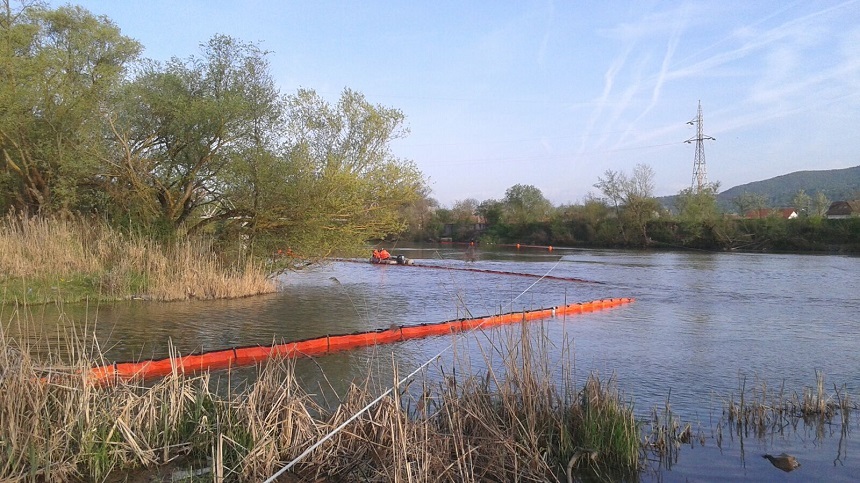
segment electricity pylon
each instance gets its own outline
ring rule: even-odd
[[[707,183],[707,179],[704,148],[703,140],[715,140],[715,138],[703,134],[703,119],[701,103],[699,99],[697,117],[686,124],[697,126],[697,135],[684,142],[689,143],[696,142],[696,148],[694,160],[694,166],[692,180],[692,187],[695,193],[699,193]]]

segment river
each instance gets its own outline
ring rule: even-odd
[[[407,325],[614,297],[635,297],[635,303],[616,308],[537,323],[559,351],[572,349],[578,381],[595,371],[606,377],[614,374],[622,391],[643,417],[668,401],[675,415],[694,424],[695,431],[705,436],[705,445],[684,446],[676,463],[645,474],[644,480],[677,481],[854,480],[860,471],[856,442],[857,414],[843,432],[838,424],[817,431],[800,423],[797,429],[760,438],[723,435],[720,446],[715,443],[715,428],[722,415],[725,400],[746,388],[766,386],[792,395],[816,384],[816,372],[823,374],[829,394],[836,388],[860,398],[860,298],[857,287],[860,259],[853,256],[554,249],[478,249],[476,262],[464,262],[464,249],[448,247],[394,249],[424,265],[516,272],[584,279],[598,284],[404,266],[377,266],[364,263],[335,262],[280,277],[284,289],[276,294],[239,300],[172,303],[131,302],[83,308],[66,307],[61,317],[48,308],[35,310],[34,319],[43,320],[37,344],[60,327],[76,326],[96,334],[109,359],[122,360],[167,356],[170,342],[182,353],[291,340],[399,325]],[[392,358],[405,373],[448,349],[452,337],[438,337],[330,355],[298,366],[311,383],[325,374],[337,390],[373,368],[390,367]],[[793,453],[803,465],[793,473],[782,473],[760,456],[764,453]],[[458,337],[459,351],[472,351],[472,360],[481,360],[480,341],[491,338],[473,334]]]

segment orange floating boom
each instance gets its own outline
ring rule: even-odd
[[[568,315],[605,309],[634,302],[633,298],[613,298],[556,307],[482,317],[451,320],[438,323],[409,326],[394,326],[389,328],[349,334],[331,335],[268,346],[249,346],[155,360],[145,360],[137,362],[124,362],[95,367],[90,370],[89,376],[96,384],[109,384],[121,380],[160,378],[173,373],[191,373],[252,365],[274,356],[293,357],[320,355],[356,348],[391,343],[437,335],[442,335],[482,328],[486,328],[526,321],[542,319],[563,315]]]

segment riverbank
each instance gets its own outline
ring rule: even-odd
[[[159,243],[145,236],[122,233],[98,220],[78,218],[65,219],[59,218],[23,217],[8,215],[0,221],[0,303],[39,304],[58,302],[101,301],[123,300],[137,298],[160,301],[235,298],[275,292],[278,288],[262,263],[251,259],[228,261],[218,255],[211,242],[204,237],[187,237],[168,243]]]
[[[774,216],[757,219],[732,218],[728,216],[705,221],[685,221],[669,218],[651,219],[636,230],[625,229],[616,218],[609,218],[597,224],[578,219],[537,222],[521,225],[495,225],[480,231],[457,232],[450,240],[456,243],[467,243],[478,239],[482,245],[503,244],[514,245],[518,244],[574,248],[603,249],[648,249],[726,251],[758,253],[803,253],[860,254],[860,217],[845,219],[829,219],[818,217],[808,217],[785,219]]]

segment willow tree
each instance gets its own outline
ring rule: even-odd
[[[795,195],[792,200],[792,202],[799,215],[805,217],[811,215],[812,197],[806,193],[804,189],[800,189]]]
[[[503,215],[506,223],[516,225],[523,225],[547,220],[553,208],[551,202],[545,198],[541,190],[531,185],[516,184],[507,189],[503,201]]]
[[[80,7],[63,7],[53,10],[25,5],[15,11],[7,0],[0,11],[0,146],[0,185],[3,205],[32,213],[55,210],[86,209],[100,193],[94,187],[101,170],[99,157],[94,154],[101,149],[102,135],[101,113],[107,108],[106,103],[124,75],[127,65],[136,59],[141,49],[137,42],[121,35],[120,31],[107,17],[95,16]]]
[[[283,160],[279,152],[284,135],[285,121],[285,102],[277,88],[264,57],[248,59],[244,70],[246,90],[245,100],[249,115],[245,129],[246,134],[240,140],[234,158],[222,178],[224,189],[224,201],[218,205],[218,209],[209,211],[244,238],[251,251],[268,251],[277,247],[281,241],[273,204],[280,203],[273,194],[279,193],[289,180],[279,176],[284,172]]]
[[[430,196],[430,188],[426,186],[419,191],[416,201],[405,205],[401,209],[401,215],[407,224],[407,228],[404,234],[409,236],[413,241],[424,241],[434,238],[440,232],[442,227],[434,215],[440,208],[439,202]]]
[[[388,144],[406,133],[402,112],[370,104],[359,94],[347,89],[336,106],[331,106],[309,89],[287,97],[280,94],[271,75],[266,53],[255,45],[224,36],[215,36],[203,45],[200,56],[160,63],[148,62],[118,96],[121,107],[108,119],[113,149],[104,159],[109,168],[104,189],[110,194],[116,214],[140,219],[144,223],[160,223],[168,230],[212,228],[221,235],[241,238],[244,246],[258,253],[290,245],[324,253],[334,247],[353,246],[367,239],[399,232],[404,227],[398,209],[416,198],[424,182],[412,163],[394,158]]]
[[[637,233],[641,234],[641,244],[646,245],[651,242],[647,232],[647,223],[658,215],[661,208],[660,204],[654,197],[654,171],[648,164],[637,164],[634,168],[632,176],[624,183],[624,209],[622,217],[622,221],[634,228]]]
[[[688,246],[697,246],[709,248],[722,247],[731,247],[736,237],[736,224],[731,220],[723,216],[717,201],[720,182],[706,183],[700,190],[687,188],[679,192],[675,200],[675,206],[678,211],[678,220],[681,225],[681,230],[676,233],[682,243]]]
[[[406,135],[405,118],[401,111],[369,103],[362,94],[348,89],[343,91],[337,104],[331,105],[312,90],[302,89],[287,99],[287,130],[281,168],[275,174],[279,181],[268,199],[269,224],[281,233],[285,244],[303,247],[313,247],[320,256],[334,251],[356,249],[366,240],[377,239],[401,232],[407,227],[401,209],[418,199],[425,188],[422,175],[411,161],[398,158],[391,152],[391,142]]]
[[[746,216],[750,211],[755,210],[759,212],[768,206],[767,198],[763,195],[758,193],[747,192],[745,191],[731,200],[736,209],[737,209],[740,216]]]
[[[234,212],[227,197],[233,164],[251,155],[258,160],[267,146],[262,141],[280,114],[277,96],[267,72],[266,54],[256,46],[219,34],[202,45],[201,55],[184,59],[174,58],[164,64],[149,62],[119,96],[123,106],[110,121],[114,149],[110,163],[109,182],[106,186],[119,209],[142,216],[144,222],[158,222],[171,230],[185,225],[190,228],[202,226],[201,221],[248,215]]]
[[[819,217],[824,217],[831,203],[831,202],[827,197],[822,191],[818,191],[815,196],[812,200],[812,208],[814,216]]]

